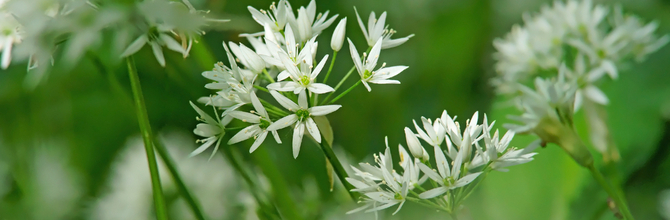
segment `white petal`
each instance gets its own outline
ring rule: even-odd
[[[333,92],[334,90],[333,88],[325,84],[321,83],[310,83],[309,87],[308,88],[312,93],[321,94],[327,93],[329,92]]]
[[[329,55],[325,55],[319,63],[313,70],[310,76],[310,78],[315,79],[323,68],[327,60],[328,56]]]
[[[250,148],[249,153],[253,153],[264,141],[268,133],[266,130],[265,132],[261,132],[256,138],[256,139]]]
[[[244,121],[242,122],[253,123],[260,123],[260,116],[253,114],[245,112],[239,111],[231,111],[233,112],[229,112],[228,115],[233,116],[231,117]]]
[[[272,96],[276,99],[279,104],[290,111],[295,111],[301,108],[299,107],[296,103],[282,95],[279,92],[272,90],[270,92]]]
[[[605,94],[598,88],[594,86],[589,86],[584,89],[584,95],[594,102],[599,103],[597,104],[607,105],[609,102],[609,100]]]
[[[307,119],[306,123],[306,127],[311,136],[319,143],[321,143],[321,137],[320,132],[316,124],[312,118],[311,117]]]
[[[255,110],[262,116],[269,118],[267,112],[255,93],[256,92],[251,91],[250,94],[250,98],[251,102],[254,107]]]
[[[417,164],[422,172],[424,172],[425,175],[432,179],[432,180],[441,184],[443,183],[443,179],[438,173],[431,169],[429,167],[422,163],[419,163]]]
[[[122,54],[121,57],[126,57],[135,53],[141,49],[147,42],[148,41],[148,37],[145,35],[141,35],[143,36],[138,37],[135,41],[130,44]]]
[[[213,143],[217,141],[217,138],[213,137],[212,138],[208,138],[206,142],[200,146],[189,155],[189,157],[192,157],[201,153],[211,146]]]
[[[481,173],[482,172],[477,172],[479,173],[475,173],[469,174],[459,179],[452,187],[455,188],[461,187],[466,185],[470,183],[476,179]]]
[[[355,66],[361,78],[363,77],[364,69],[362,62],[361,64],[361,59],[359,54],[354,45],[348,37],[347,39],[349,43],[350,53]]]
[[[289,82],[278,82],[272,83],[266,86],[268,90],[273,90],[285,92],[290,92],[294,91],[297,88],[298,84],[292,81],[287,81]]]
[[[411,34],[407,36],[402,38],[394,39],[388,39],[384,40],[382,45],[382,49],[387,49],[391,48],[396,47],[404,43],[414,36],[414,34]]]
[[[361,28],[365,38],[367,39],[365,40],[369,39],[368,31],[367,31],[365,26],[357,11],[356,7],[354,7],[354,8],[357,18],[358,23],[360,27]]]
[[[304,134],[305,127],[304,123],[297,123],[294,129],[293,136],[293,146],[292,144],[293,150],[293,154],[294,158],[297,158],[298,154],[299,154],[303,136]]]
[[[182,47],[180,43],[179,43],[173,38],[165,34],[160,34],[159,37],[166,45],[167,48],[180,53],[185,57],[187,56],[187,54],[186,50]]]
[[[270,125],[266,130],[273,131],[274,131],[290,126],[295,123],[298,119],[298,116],[294,114],[290,114],[292,115],[285,116],[285,117],[278,120]]]
[[[365,67],[365,69],[369,71],[373,71],[374,67],[376,67],[376,65],[380,55],[382,41],[380,40],[378,40],[378,41],[372,48],[366,60]]]
[[[312,116],[321,116],[329,114],[337,110],[341,107],[343,106],[339,105],[326,105],[324,106],[316,106],[309,108],[309,111]]]
[[[252,125],[243,129],[233,136],[228,142],[229,145],[238,143],[242,141],[246,140],[257,134],[260,130],[260,128],[256,125]]]
[[[301,91],[298,97],[298,103],[300,108],[304,109],[308,109],[309,107],[307,99],[307,95],[305,91],[303,91],[305,90]]]
[[[430,199],[441,195],[445,193],[448,189],[445,187],[438,187],[419,194],[419,197],[422,199]]]
[[[162,67],[165,67],[165,59],[162,51],[161,46],[154,42],[150,42],[149,44],[150,44],[154,54],[157,60]]]

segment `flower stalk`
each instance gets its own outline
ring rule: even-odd
[[[320,144],[322,150],[330,163],[333,167],[335,172],[349,194],[351,198],[355,201],[359,197],[356,192],[350,191],[355,188],[345,179],[349,177],[346,171],[336,155],[332,149],[326,141],[322,141]]]
[[[153,137],[150,125],[143,95],[141,89],[141,87],[134,60],[132,56],[127,56],[126,61],[135,105],[135,109],[147,156],[151,180],[156,216],[157,220],[167,220],[167,213],[161,184],[155,155],[152,142]]]

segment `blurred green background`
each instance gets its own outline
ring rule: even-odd
[[[375,85],[371,93],[360,87],[339,101],[344,107],[329,116],[335,135],[334,148],[349,155],[349,161],[372,160],[372,154],[383,150],[386,135],[397,158],[397,143],[405,144],[402,129],[421,117],[437,118],[444,109],[464,120],[477,110],[503,125],[506,115],[517,113],[496,97],[487,81],[493,76],[492,41],[508,32],[513,24],[521,23],[524,11],[534,12],[551,1],[517,0],[409,0],[317,1],[317,12],[326,11],[348,17],[347,36],[359,45],[364,45],[364,38],[356,22],[353,5],[366,21],[370,11],[389,13],[387,20],[399,38],[414,33],[415,37],[402,46],[382,51],[381,60],[391,65],[408,65],[409,69],[396,77],[402,85]],[[127,73],[122,62],[102,62],[111,72],[100,71],[92,60],[84,58],[75,68],[60,68],[57,61],[48,79],[34,90],[27,90],[22,85],[25,75],[25,63],[15,63],[0,76],[0,171],[9,171],[0,184],[0,195],[4,195],[0,204],[0,219],[24,219],[25,213],[39,211],[39,207],[29,206],[23,201],[31,195],[25,187],[30,160],[38,148],[49,148],[68,156],[67,163],[81,175],[84,183],[79,190],[82,196],[71,219],[86,219],[86,206],[106,191],[113,162],[129,137],[140,133],[132,106]],[[608,110],[611,130],[623,157],[618,168],[623,174],[623,182],[633,214],[639,219],[659,219],[659,191],[670,188],[670,75],[670,46],[666,46],[642,63],[624,66],[619,80],[604,83],[602,87],[611,100]],[[468,201],[463,215],[471,219],[615,219],[605,206],[606,194],[596,186],[589,173],[581,169],[558,147],[550,145],[538,153],[533,162],[514,167],[507,173],[493,172]],[[232,19],[219,30],[209,31],[186,60],[174,52],[166,52],[167,68],[161,68],[147,47],[135,55],[153,131],[180,130],[189,134],[197,122],[188,101],[212,93],[203,87],[207,81],[199,74],[215,63],[202,54],[210,53],[218,60],[226,60],[221,41],[247,42],[237,34],[261,31],[261,27],[252,20],[246,7],[267,8],[271,2],[259,0],[233,1],[193,1],[196,8],[211,10],[212,14]],[[305,140],[299,158],[293,159],[290,146],[290,132],[282,132],[283,145],[265,144],[282,176],[296,189],[293,195],[296,200],[306,202],[315,196],[319,202],[299,206],[310,210],[311,216],[322,218],[333,212],[343,213],[356,205],[347,200],[343,187],[337,181],[334,192],[330,192],[323,153],[313,144]],[[594,1],[610,5],[621,3],[626,11],[635,13],[647,20],[658,20],[660,34],[670,33],[670,0],[625,0],[621,1]],[[399,219],[445,219],[444,215],[413,204],[407,204],[395,217]],[[352,66],[346,46],[338,57],[332,78],[339,79]],[[330,35],[335,24],[320,36],[319,57],[329,52]],[[517,136],[512,145],[522,148],[535,137]],[[247,153],[250,141],[233,146]],[[310,179],[317,180],[318,194],[306,183]],[[305,0],[292,0],[294,9],[309,3]],[[586,132],[584,123],[579,123],[578,131]],[[373,218],[373,214],[361,214],[360,218]]]

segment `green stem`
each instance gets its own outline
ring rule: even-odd
[[[331,62],[327,73],[324,79],[323,83],[325,84],[329,78],[330,75],[332,71],[336,57],[338,53],[338,51],[334,51],[333,55],[333,59],[332,57]]]
[[[336,97],[331,101],[328,103],[331,104],[343,97],[343,96],[347,94],[360,84],[361,84],[361,81],[357,81],[356,83],[346,90]]]
[[[260,147],[251,154],[255,161],[260,167],[271,185],[275,203],[281,214],[284,219],[300,220],[303,219],[298,210],[294,200],[291,197],[288,186],[277,167],[273,162],[266,148]]]
[[[458,216],[456,212],[454,211],[449,213],[452,219],[453,220],[458,220]]]
[[[448,211],[447,210],[446,208],[439,205],[429,200],[420,200],[425,202],[428,204],[429,204],[435,208],[442,210]],[[415,196],[419,197],[419,199],[420,199],[419,194],[413,191],[414,190],[409,190],[409,192],[413,194]],[[413,197],[407,197],[408,199]]]
[[[615,190],[610,184],[603,176],[597,168],[592,164],[587,167],[601,187],[605,190],[614,201],[618,209],[625,219],[630,220],[634,220],[634,218],[630,212],[624,197]]]
[[[264,70],[263,68],[263,72],[266,77],[271,83],[275,83],[275,80],[270,75],[265,68]]]
[[[172,177],[180,193],[184,198],[188,204],[196,218],[199,220],[204,220],[205,218],[201,210],[201,207],[199,203],[190,192],[187,187],[182,178],[177,168],[174,160],[169,154],[164,144],[156,137],[154,137],[154,146],[159,155],[167,167]]]
[[[355,66],[353,66],[350,70],[340,81],[336,86],[334,89],[334,91],[329,94],[323,101],[322,104],[327,102],[326,101],[339,89],[339,88],[354,71],[355,70]]]
[[[282,115],[288,115],[288,113],[279,108],[268,102],[263,99],[259,99],[264,107],[266,107],[266,110],[271,109],[272,109],[277,112],[278,112]]]
[[[252,195],[258,203],[262,211],[272,219],[281,219],[278,215],[277,209],[269,202],[267,197],[260,193],[265,191],[261,189],[258,183],[258,179],[253,174],[246,166],[243,166],[243,162],[238,159],[242,156],[235,150],[234,146],[223,147],[223,154],[226,158],[226,159],[233,167],[247,184]]]
[[[152,133],[147,113],[139,79],[133,57],[131,56],[126,58],[129,76],[135,104],[135,109],[147,156],[152,186],[156,216],[157,220],[167,220],[167,213],[164,199],[155,155],[152,143]]]
[[[333,167],[335,172],[349,194],[351,198],[355,201],[359,197],[358,193],[350,191],[354,189],[354,188],[350,183],[345,180],[348,176],[348,175],[338,158],[335,154],[330,146],[326,142],[325,140],[320,143],[321,148]]]
[[[254,88],[256,88],[267,93],[269,93],[269,89],[268,91],[266,88],[256,85],[254,85]]]

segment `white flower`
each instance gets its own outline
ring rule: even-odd
[[[517,165],[529,162],[533,160],[533,156],[537,154],[533,152],[540,144],[541,140],[538,140],[530,144],[530,145],[523,149],[508,148],[509,145],[515,134],[513,131],[507,131],[502,138],[499,138],[499,133],[497,129],[492,137],[490,134],[494,121],[490,126],[485,114],[483,124],[484,149],[479,148],[477,154],[468,168],[474,168],[490,162],[490,167],[495,170],[502,171],[507,171],[506,167]]]
[[[361,77],[362,82],[368,91],[372,91],[368,83],[383,84],[400,84],[400,82],[396,80],[389,80],[393,77],[409,67],[406,66],[401,66],[385,67],[385,62],[380,69],[374,70],[377,64],[380,53],[382,46],[382,42],[378,41],[372,48],[370,52],[369,56],[363,55],[363,58],[361,59],[359,54],[352,42],[348,39],[349,44],[350,48],[350,52],[356,68],[358,72]]]
[[[202,143],[204,143],[191,153],[190,156],[194,156],[199,154],[206,150],[212,145],[216,143],[215,147],[210,158],[211,159],[215,154],[218,149],[223,138],[225,134],[225,127],[233,118],[229,116],[225,116],[221,120],[215,110],[215,118],[213,118],[195,105],[191,102],[189,102],[194,109],[201,116],[197,119],[205,123],[199,123],[194,130],[193,133],[204,138],[196,141]]]
[[[422,124],[425,131],[421,129],[413,119],[413,122],[419,136],[427,143],[433,146],[439,147],[444,140],[446,131],[440,119],[436,119],[434,123],[431,120],[424,117],[421,117]]]
[[[410,185],[409,188],[410,190],[414,189],[415,185],[416,184],[420,185],[424,183],[428,178],[425,174],[423,177],[419,177],[421,172],[418,164],[422,162],[417,158],[412,159],[403,146],[399,144],[398,148],[400,161],[399,163],[403,169],[404,174],[408,176],[408,181]],[[400,179],[400,175],[394,172],[396,179]]]
[[[301,6],[298,10],[298,18],[289,17],[289,21],[291,25],[295,28],[292,32],[296,35],[300,42],[306,42],[311,38],[319,34],[333,23],[338,16],[338,15],[328,18],[329,10],[322,14],[316,14],[316,4],[314,0],[313,0],[308,4],[307,8]]]
[[[409,128],[405,127],[405,129],[404,130],[407,144],[410,151],[414,157],[423,159],[424,160],[428,160],[429,156],[426,151],[421,144],[416,136]]]
[[[355,7],[354,7],[359,25],[361,28],[368,44],[371,47],[381,40],[382,41],[382,45],[381,49],[386,49],[396,47],[404,43],[415,35],[411,33],[409,36],[397,39],[391,39],[391,35],[395,34],[395,30],[388,28],[385,23],[386,17],[386,12],[382,13],[378,20],[377,20],[375,16],[375,12],[371,12],[370,17],[369,15],[367,30],[363,23]]]
[[[321,136],[318,128],[315,122],[312,118],[312,116],[323,116],[331,113],[339,109],[342,105],[336,105],[316,106],[310,107],[308,106],[307,95],[304,91],[299,94],[298,100],[298,104],[273,90],[269,91],[281,106],[295,113],[284,117],[271,124],[266,130],[275,131],[295,124],[293,135],[293,154],[296,159],[300,151],[303,136],[306,129],[313,138],[319,143],[321,143]]]
[[[325,55],[318,65],[314,68],[306,63],[301,63],[299,67],[295,66],[292,60],[287,56],[283,55],[281,59],[285,67],[288,74],[292,81],[286,82],[278,82],[267,85],[268,89],[286,92],[291,91],[298,95],[306,89],[315,94],[321,94],[335,91],[332,87],[322,83],[315,83],[316,78],[326,63],[328,55]]]
[[[337,26],[336,27],[333,33],[331,41],[331,49],[333,49],[333,51],[338,51],[341,49],[344,39],[346,31],[346,23],[347,19],[346,17],[342,19],[341,19]]]
[[[397,176],[392,168],[392,161],[390,153],[390,149],[387,144],[385,154],[379,153],[379,155],[374,155],[378,166],[374,167],[368,164],[366,165],[377,175],[374,180],[366,180],[365,176],[362,181],[352,178],[347,178],[348,181],[357,188],[351,191],[357,191],[362,192],[366,198],[363,200],[366,205],[348,212],[348,214],[368,209],[366,212],[373,212],[385,209],[398,204],[400,204],[393,214],[396,214],[402,207],[406,200],[410,185],[410,179],[409,172],[407,172],[402,176]],[[366,176],[367,174],[362,172],[354,167],[354,169],[359,175]],[[383,189],[377,186],[382,184],[387,187]],[[375,181],[381,181],[380,183],[376,183]],[[380,206],[376,206],[378,202]]]
[[[18,44],[22,41],[23,37],[20,31],[21,26],[11,14],[0,11],[0,50],[2,54],[0,58],[0,67],[5,70],[9,65],[11,61],[12,48],[14,44]]]
[[[139,37],[129,45],[126,49],[122,54],[121,57],[126,57],[131,55],[135,53],[141,49],[145,44],[149,44],[157,60],[161,66],[165,67],[165,59],[163,54],[162,47],[165,46],[169,49],[181,53],[185,58],[188,54],[188,51],[178,42],[172,37],[169,34],[173,33],[173,29],[168,26],[164,25],[157,25],[152,27],[144,34]]]
[[[276,7],[274,1],[270,7],[271,14],[266,11],[261,9],[260,11],[250,6],[247,7],[252,15],[252,17],[258,24],[263,25],[270,24],[269,28],[270,27],[275,31],[279,31],[283,30],[285,25],[287,24],[287,20],[289,15],[293,16],[292,10],[290,6],[286,0],[280,0]]]
[[[277,41],[277,37],[281,36],[281,34],[275,35],[266,25],[265,30],[265,40],[267,47],[267,53],[260,56],[268,63],[275,66],[280,69],[286,69],[283,59],[287,56],[292,62],[289,62],[293,65],[300,65],[304,64],[310,66],[312,65],[318,43],[315,42],[316,38],[314,37],[305,43],[301,50],[298,49],[300,45],[296,40],[290,24],[286,24],[286,30],[285,35],[281,40],[283,41]],[[290,75],[285,71],[276,76],[279,81],[286,79]],[[284,47],[280,46],[282,43]]]
[[[265,139],[268,133],[267,129],[272,122],[267,112],[259,100],[254,92],[251,92],[251,102],[254,107],[256,111],[251,113],[244,112],[240,111],[233,111],[228,114],[230,116],[249,123],[253,123],[253,124],[241,130],[228,141],[228,145],[234,144],[253,137],[255,140],[250,148],[249,152],[251,153],[256,150]],[[272,131],[272,135],[273,135],[277,143],[281,144],[281,140],[278,135],[277,131]]]
[[[255,52],[246,46],[240,43],[239,45],[232,42],[229,42],[230,49],[240,62],[246,67],[256,74],[261,73],[265,69],[266,65],[264,60]]]
[[[603,75],[612,71],[616,74],[616,69],[609,68],[601,66],[588,70],[587,65],[584,60],[584,56],[582,54],[578,54],[574,63],[574,70],[567,69],[567,65],[563,64],[559,67],[559,79],[565,78],[571,80],[566,83],[574,84],[572,87],[578,88],[575,92],[575,97],[574,110],[576,111],[580,109],[583,103],[585,98],[589,101],[603,105],[608,105],[609,100],[605,94],[598,87],[594,85],[595,82],[602,78]],[[614,77],[617,75],[611,76]]]
[[[435,158],[438,172],[436,172],[424,164],[422,163],[418,164],[420,169],[431,179],[439,184],[440,186],[419,194],[419,197],[423,199],[430,199],[441,195],[451,189],[462,187],[470,183],[481,174],[481,172],[471,173],[461,176],[461,169],[464,157],[468,156],[465,151],[459,151],[457,158],[453,161],[453,165],[450,169],[449,163],[446,159],[445,155],[439,147],[434,147],[435,153]]]

